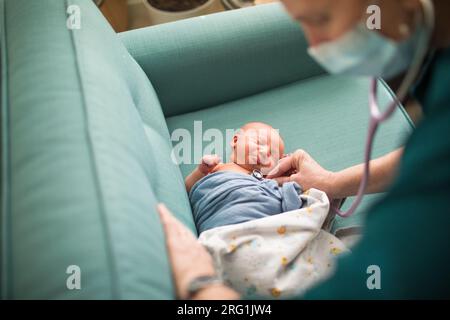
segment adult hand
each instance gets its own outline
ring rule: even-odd
[[[267,178],[276,180],[280,185],[286,182],[292,181],[297,182],[305,191],[311,188],[315,188],[325,192],[330,200],[334,199],[334,194],[333,189],[335,178],[335,173],[324,169],[304,150],[297,150],[296,152],[281,159],[275,167],[267,176]]]
[[[172,268],[178,298],[183,299],[187,297],[187,289],[190,281],[200,276],[211,276],[215,274],[212,258],[203,246],[197,240],[190,230],[188,229],[171,214],[164,204],[159,204],[158,210],[166,236],[166,244]]]
[[[200,276],[213,276],[215,273],[212,258],[206,250],[198,241],[189,229],[188,229],[171,214],[165,205],[161,204],[157,207],[166,237],[166,244],[171,265],[178,299],[186,299],[188,296],[188,287],[191,281]],[[232,290],[224,285],[217,284],[204,289],[199,292],[195,298],[200,299],[236,299],[240,297]]]

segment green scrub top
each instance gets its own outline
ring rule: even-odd
[[[368,214],[363,238],[350,254],[339,259],[336,272],[332,278],[312,289],[300,298],[313,299],[383,299],[450,298],[450,48],[436,53],[426,68],[424,73],[413,92],[422,105],[425,116],[408,141],[400,167],[399,175],[385,197],[372,208]]]

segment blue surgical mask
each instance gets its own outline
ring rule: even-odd
[[[343,74],[361,76],[372,76],[390,79],[406,71],[413,62],[416,49],[421,38],[428,35],[423,28],[418,27],[412,36],[407,40],[400,42],[396,42],[385,37],[375,31],[369,30],[364,23],[360,23],[355,27],[336,40],[330,41],[308,49],[309,55],[321,65],[325,69],[329,72],[335,74]]]

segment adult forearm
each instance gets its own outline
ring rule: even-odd
[[[403,147],[370,162],[370,173],[368,185],[366,193],[376,193],[385,191],[392,182],[396,174],[399,162],[403,153]],[[360,164],[335,173],[333,177],[331,192],[333,198],[338,199],[356,195],[364,172],[364,164]]]

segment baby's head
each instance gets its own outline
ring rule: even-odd
[[[278,162],[279,159],[283,157],[284,153],[284,143],[277,130],[276,130],[269,125],[259,122],[252,122],[244,125],[233,137],[231,144],[232,151],[231,156],[231,161],[249,170],[259,169],[264,174],[268,173]]]

